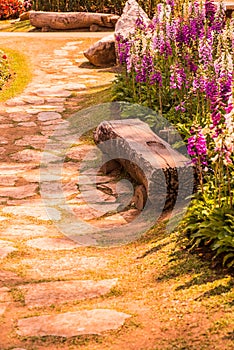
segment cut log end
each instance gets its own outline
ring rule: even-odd
[[[143,210],[147,200],[147,192],[144,186],[145,185],[137,185],[135,189],[133,202],[134,202],[136,208],[140,211],[142,211]]]

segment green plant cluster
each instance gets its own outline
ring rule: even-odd
[[[122,10],[126,2],[125,0],[92,0],[33,0],[33,6],[34,10],[41,11],[47,11],[72,12],[76,11],[95,12],[99,12],[121,14]],[[147,13],[150,17],[153,15],[155,7],[159,2],[159,0],[151,0],[146,2],[142,0],[137,1]]]
[[[0,90],[1,90],[6,82],[10,77],[11,76],[9,67],[8,60],[6,54],[4,54],[4,52],[0,50]]]
[[[191,249],[203,246],[210,248],[214,253],[214,259],[218,257],[222,259],[223,266],[233,267],[234,263],[234,210],[225,204],[225,196],[221,197],[224,203],[220,208],[215,205],[213,193],[214,191],[212,182],[205,185],[205,189],[204,193],[198,192],[192,201],[180,227],[188,240],[188,246],[191,246]]]
[[[135,32],[126,37],[116,36],[119,60],[122,70],[116,81],[114,88],[114,99],[143,105],[151,108],[174,125],[187,143],[187,150],[196,171],[199,186],[183,223],[183,231],[192,247],[205,245],[212,249],[215,257],[219,256],[223,257],[223,264],[231,267],[234,263],[234,114],[233,94],[234,80],[234,64],[233,47],[234,19],[229,21],[226,17],[223,5],[215,5],[212,0],[198,1],[179,1],[165,2],[158,6],[155,16],[149,24],[141,17],[136,20]],[[148,115],[143,119],[156,131],[158,120],[152,115],[149,119]]]

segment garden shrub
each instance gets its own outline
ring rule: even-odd
[[[11,0],[0,0],[0,20],[13,19],[14,19],[18,18],[20,14],[31,9],[32,5],[32,2],[28,0],[29,1]]]
[[[1,90],[6,81],[10,78],[10,73],[9,69],[8,60],[6,54],[4,54],[4,52],[0,50],[0,90]]]
[[[191,210],[186,217],[186,224],[190,229],[184,229],[191,242],[202,244],[209,242],[216,253],[224,255],[224,263],[232,264],[234,231],[229,219],[234,217],[234,175],[233,171],[234,155],[234,107],[233,103],[234,39],[234,20],[227,20],[222,4],[214,4],[211,0],[193,2],[168,0],[164,3],[158,5],[156,13],[150,24],[146,25],[141,17],[136,22],[135,32],[124,38],[118,35],[117,40],[119,61],[122,67],[122,72],[117,79],[115,85],[115,99],[142,104],[155,110],[166,119],[175,125],[187,143],[187,151],[197,171],[200,186]],[[209,196],[210,208],[208,216],[204,214],[207,210],[206,201]],[[195,227],[191,231],[190,222]],[[216,229],[211,227],[217,224]],[[197,205],[200,209],[196,210]]]
[[[83,0],[35,0],[34,3],[34,9],[38,11],[38,10],[43,11],[58,11],[62,12],[65,11],[76,11],[97,12],[106,12],[110,13],[121,14],[124,6],[126,2],[125,0]],[[152,0],[147,2],[142,0],[137,1],[147,13],[150,17],[154,12],[154,10],[157,4],[161,0]]]

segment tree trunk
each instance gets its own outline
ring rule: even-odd
[[[94,133],[94,139],[103,153],[105,160],[109,160],[114,159],[118,161],[136,182],[136,187],[135,196],[138,201],[137,205],[140,210],[144,206],[145,198],[145,191],[151,203],[156,201],[163,204],[163,211],[172,210],[176,202],[184,202],[186,197],[192,193],[194,184],[193,166],[188,164],[189,159],[172,148],[169,144],[152,132],[148,125],[138,119],[128,119],[125,120],[102,122],[98,127]],[[138,185],[143,185],[143,188]]]
[[[64,30],[84,28],[88,28],[94,24],[101,27],[114,28],[119,16],[111,14],[94,13],[78,12],[37,12],[31,11],[29,17],[31,25],[32,25],[38,28],[49,28],[57,30]]]

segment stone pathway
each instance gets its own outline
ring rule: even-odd
[[[113,79],[113,74],[101,75],[98,70],[79,66],[84,60],[81,47],[82,40],[71,38],[71,40],[66,39],[61,47],[40,52],[37,57],[31,57],[37,64],[34,68],[34,78],[21,95],[13,98],[0,106],[0,267],[0,316],[4,317],[11,309],[13,322],[10,331],[15,334],[10,343],[0,338],[0,348],[22,345],[20,337],[59,336],[68,338],[81,335],[98,334],[121,327],[130,315],[120,310],[96,307],[87,310],[82,307],[82,301],[98,298],[111,292],[118,284],[118,280],[114,278],[108,279],[101,279],[98,272],[108,265],[108,259],[90,254],[85,255],[80,245],[63,236],[50,220],[52,214],[54,222],[62,220],[61,212],[54,207],[49,208],[50,218],[40,195],[40,181],[50,189],[52,197],[57,188],[59,177],[55,175],[40,174],[40,161],[49,136],[53,133],[56,127],[64,122],[68,116],[67,107],[74,97],[81,96],[93,88],[106,83]],[[77,186],[78,172],[78,165],[83,156],[92,149],[91,145],[80,142],[69,150],[66,161],[63,166],[62,187],[66,202],[77,216],[87,221],[96,219],[95,210],[90,210],[81,197]],[[123,217],[113,216],[111,224],[121,225],[127,222]],[[100,186],[100,193],[102,200],[116,201],[115,197],[102,191]],[[80,274],[86,271],[92,272],[94,279],[79,279]],[[104,176],[100,178],[99,183],[108,186],[112,179]],[[56,307],[66,303],[66,312],[58,312]],[[72,111],[78,110],[80,105],[72,103]],[[29,310],[36,310],[36,316],[30,316]],[[105,222],[110,226],[110,217]],[[114,184],[110,185],[111,195]],[[56,163],[56,155],[51,155]],[[55,307],[55,311],[49,307]]]

